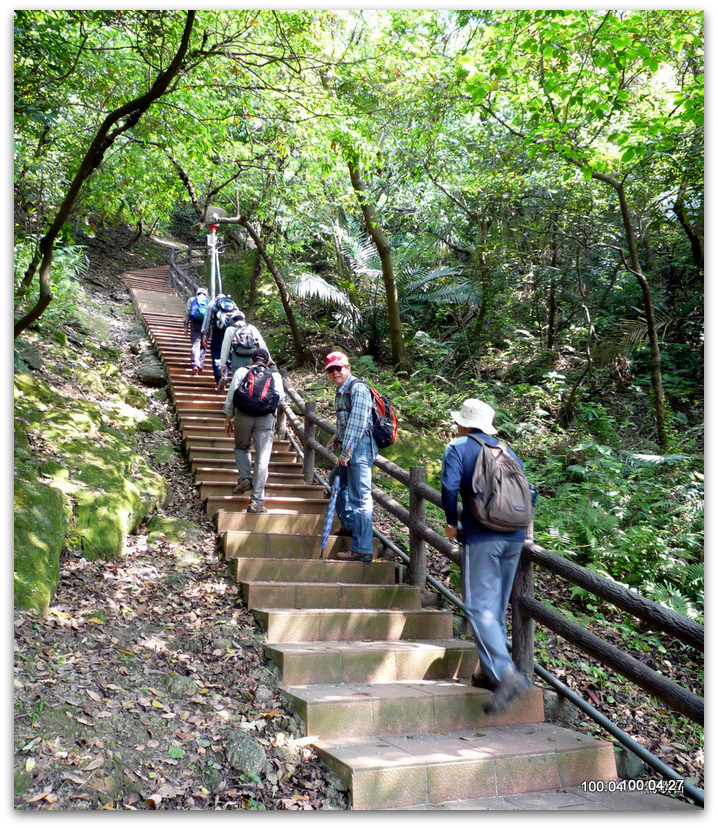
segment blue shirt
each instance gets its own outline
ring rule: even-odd
[[[465,544],[497,539],[524,541],[526,531],[522,529],[511,532],[500,532],[484,527],[474,516],[470,506],[471,492],[471,483],[476,459],[482,448],[479,443],[467,436],[460,436],[448,443],[443,457],[441,478],[442,490],[442,504],[448,525],[454,526],[458,525],[458,497],[461,496],[463,508],[461,521]],[[478,429],[474,429],[488,444],[495,445],[499,442],[496,437],[485,434]],[[522,462],[509,447],[509,454],[523,466]]]
[[[369,430],[371,423],[371,409],[372,405],[371,396],[367,385],[349,374],[345,382],[337,390],[335,398],[335,405],[337,413],[337,427],[338,435],[342,445],[341,458],[349,457],[354,448]],[[354,381],[354,384],[350,393],[349,388]],[[351,394],[351,402],[346,398]]]

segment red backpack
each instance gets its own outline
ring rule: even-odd
[[[387,397],[368,385],[367,381],[357,379],[352,382],[348,388],[347,399],[349,412],[351,409],[351,390],[356,382],[363,382],[370,392],[372,404],[372,421],[371,432],[378,449],[383,449],[393,444],[396,440],[398,429],[398,419],[395,409]]]

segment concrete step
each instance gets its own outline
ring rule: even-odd
[[[304,560],[294,558],[258,557],[235,557],[232,561],[237,582],[253,580],[266,581],[286,581],[293,578],[313,583],[335,582],[369,584],[395,584],[397,577],[396,567],[392,562],[375,560],[370,567],[358,565],[353,561],[344,561],[336,559]],[[348,553],[350,539],[338,538],[343,544],[342,554]],[[313,552],[315,556],[319,554],[319,546],[318,541]],[[285,536],[276,536],[285,540]]]
[[[448,639],[443,640],[409,641],[308,642],[282,642],[264,645],[265,656],[277,665],[284,685],[333,684],[344,682],[387,682],[429,679],[459,679],[469,682],[473,673],[479,670],[478,654],[473,642]]]
[[[204,425],[190,425],[184,424],[181,429],[184,440],[192,443],[197,446],[212,445],[215,440],[221,441],[221,444],[230,444],[234,447],[234,436],[227,436],[223,425],[212,424],[208,422]],[[293,456],[297,456],[289,440],[285,440],[275,437],[272,446],[272,451],[278,451],[291,452]]]
[[[227,458],[234,464],[234,443],[232,441],[221,446],[211,446],[197,445],[193,443],[187,446],[187,449],[191,462],[198,460],[214,462],[218,460],[223,461],[221,465],[227,465]],[[270,467],[277,463],[295,463],[296,467],[301,469],[303,467],[298,462],[298,458],[295,452],[272,451],[270,455]],[[210,463],[205,462],[201,465],[207,465]]]
[[[316,684],[282,687],[282,694],[304,722],[305,735],[325,739],[362,737],[372,734],[443,733],[464,728],[544,722],[543,693],[537,688],[514,702],[506,711],[496,714],[487,714],[484,709],[493,695],[487,690],[474,688],[470,684],[439,679],[400,681],[381,683],[352,682],[337,684]]]
[[[530,791],[541,791],[578,785],[585,780],[611,780],[616,778],[613,744],[548,723],[534,723],[521,726],[472,727],[445,733],[367,735],[350,740],[316,740],[314,744],[323,763],[350,787],[352,810],[368,810],[420,806],[454,801],[471,797],[507,796]]]
[[[194,472],[195,485],[205,484],[225,484],[230,483],[233,487],[238,481],[238,473],[236,466],[212,467],[198,466]],[[268,482],[301,486],[305,485],[301,467],[293,463],[294,472],[275,471],[275,466],[281,464],[274,464],[269,468]],[[322,491],[324,487],[319,487]]]
[[[281,498],[297,498],[317,500],[321,499],[326,507],[326,501],[323,488],[318,486],[304,484],[301,478],[297,481],[284,483],[269,477],[265,489],[266,497]],[[211,498],[232,496],[232,492],[237,483],[237,473],[231,481],[215,481],[203,482],[199,484],[201,501]]]
[[[321,534],[308,534],[286,535],[269,532],[225,532],[219,540],[225,559],[248,558],[305,559],[312,560],[318,563],[321,552]],[[330,535],[327,541],[324,558],[330,559],[341,553],[348,553],[352,537]],[[296,569],[297,580],[305,580],[300,569]],[[336,520],[334,526],[338,528],[340,524]]]
[[[264,504],[269,513],[288,515],[318,515],[323,521],[327,508],[327,500],[317,498],[274,496],[268,492]],[[211,516],[220,511],[230,511],[245,512],[250,502],[250,495],[213,496],[207,497],[205,501],[207,514]]]
[[[257,608],[252,611],[259,624],[265,629],[267,642],[290,641],[330,641],[444,639],[451,637],[453,630],[453,620],[450,612],[432,610],[336,609],[311,609],[299,610],[287,609]],[[354,566],[372,566],[373,564],[352,562]]]
[[[530,812],[551,811],[564,813],[568,811],[611,811],[636,812],[692,811],[696,813],[700,808],[689,803],[666,795],[628,791],[608,791],[594,792],[582,784],[538,791],[521,792],[499,796],[479,797],[377,810],[398,811],[491,811]]]
[[[365,608],[388,609],[406,609],[415,610],[421,608],[421,596],[419,588],[407,585],[392,584],[323,583],[309,582],[255,581],[241,580],[241,586],[243,599],[249,609],[261,608],[326,609],[360,609]]]
[[[263,533],[275,533],[283,535],[297,535],[302,534],[321,535],[324,520],[324,516],[320,514],[291,514],[279,512],[263,514],[250,514],[245,512],[220,509],[215,515],[217,530],[219,534],[230,531],[249,531]]]

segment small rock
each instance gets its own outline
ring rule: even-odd
[[[171,675],[166,677],[165,684],[170,695],[177,697],[190,697],[196,694],[198,687],[197,683],[193,680],[185,676],[179,675]]]
[[[228,736],[226,754],[228,764],[236,770],[251,773],[258,775],[264,773],[269,766],[269,762],[262,746],[248,733],[240,731],[234,731]]]

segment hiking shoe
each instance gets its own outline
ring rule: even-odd
[[[247,509],[248,513],[256,514],[260,514],[267,513],[267,509],[262,505],[254,503],[250,503]]]
[[[252,481],[248,479],[240,479],[237,484],[232,491],[232,494],[242,494],[252,489],[253,485]]]
[[[344,527],[341,528],[332,534],[337,537],[352,537],[353,535],[352,531]]]
[[[495,691],[499,685],[499,681],[487,676],[481,672],[477,672],[471,675],[471,684],[473,687]]]
[[[338,560],[349,561],[372,562],[373,558],[373,553],[365,553],[353,552],[350,556],[346,557],[337,557]]]
[[[502,678],[485,708],[486,713],[497,713],[505,711],[513,701],[530,692],[531,685],[528,679],[522,673],[515,669],[506,673]]]

